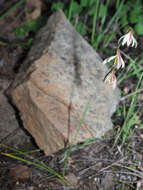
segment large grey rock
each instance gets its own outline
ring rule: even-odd
[[[102,137],[105,133],[107,131],[112,128],[111,116],[115,110],[120,97],[118,89],[114,90],[106,84],[104,84],[103,79],[107,71],[107,67],[102,64],[102,60],[92,47],[76,32],[74,28],[65,17],[62,11],[58,11],[50,17],[45,27],[41,29],[37,36],[29,54],[14,82],[8,92],[11,96],[13,102],[19,110],[25,128],[32,134],[40,148],[44,150],[46,154],[50,154],[64,147],[66,142],[71,143],[76,132],[83,114],[85,107],[91,97],[90,106],[83,123],[78,136],[74,142],[79,142],[84,141],[88,138],[93,137]]]

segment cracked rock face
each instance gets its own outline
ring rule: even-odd
[[[35,42],[29,53],[28,57],[23,64],[16,78],[8,92],[12,99],[13,103],[17,106],[25,128],[31,133],[40,148],[47,154],[53,153],[63,148],[67,142],[70,144],[73,138],[76,133],[86,105],[90,98],[90,105],[77,137],[74,143],[82,142],[89,138],[95,137],[100,138],[113,126],[110,118],[115,110],[120,98],[120,94],[118,89],[112,90],[113,89],[102,81],[107,71],[107,67],[102,64],[102,60],[92,47],[76,32],[74,28],[65,17],[62,11],[56,11],[49,19],[45,27],[41,29],[36,37]]]

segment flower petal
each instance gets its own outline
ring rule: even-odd
[[[112,56],[108,58],[103,61],[103,64],[107,64],[105,63],[109,62],[115,58],[117,56]]]
[[[120,37],[119,41],[118,39],[118,44],[119,44],[126,35],[122,35],[124,36]]]
[[[112,72],[110,73],[106,76],[106,78],[104,82],[106,83],[106,82],[110,83],[112,75]]]
[[[122,58],[121,56],[121,64],[123,69],[125,67],[125,63],[123,59]]]
[[[105,81],[103,82],[110,84],[108,85],[112,85],[112,88],[115,89],[117,82],[115,74],[115,72],[113,69],[112,72],[109,73],[106,77]]]
[[[120,44],[124,46],[126,43],[129,48],[130,44],[132,48],[134,45],[136,49],[137,45],[137,42],[133,35],[133,33],[131,29],[127,34],[123,35],[118,41],[118,44],[122,43]]]
[[[137,46],[137,42],[135,38],[133,36],[132,41],[132,48],[134,45],[136,49]]]
[[[117,49],[117,60],[116,67],[118,70],[121,66],[123,69],[125,65],[124,61],[121,56],[120,49]]]

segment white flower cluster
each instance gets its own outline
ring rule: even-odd
[[[112,85],[113,89],[115,89],[117,81],[115,73],[116,68],[118,71],[118,69],[123,68],[125,67],[125,63],[121,56],[120,50],[118,47],[117,50],[116,55],[112,56],[108,58],[103,61],[103,64],[105,64],[113,60],[114,60],[114,64],[112,69],[110,73],[106,76],[104,82],[109,84]],[[124,46],[126,43],[128,48],[130,45],[132,48],[134,45],[136,49],[137,45],[137,42],[133,35],[133,34],[132,30],[129,30],[129,32],[121,37],[118,41],[119,47],[120,45],[120,44]]]

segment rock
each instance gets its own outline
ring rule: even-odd
[[[17,165],[14,167],[10,169],[9,173],[10,177],[11,177],[17,180],[23,180],[28,179],[32,177],[32,171],[31,170],[28,166],[20,164],[18,165]]]
[[[73,184],[71,185],[76,186],[78,184],[78,180],[74,173],[69,173],[69,174],[65,176],[65,179],[69,182],[71,183],[69,184]]]
[[[27,58],[21,67],[19,73],[15,79],[8,92],[13,102],[19,110],[24,126],[32,135],[40,148],[43,149],[46,154],[51,154],[65,147],[66,143],[71,143],[76,133],[86,105],[91,97],[90,105],[77,137],[74,141],[74,143],[82,142],[89,138],[95,137],[99,138],[103,136],[105,132],[112,128],[112,123],[110,118],[113,113],[120,98],[119,91],[118,89],[114,90],[102,81],[108,70],[106,66],[102,64],[102,60],[92,47],[76,32],[74,28],[65,17],[62,11],[59,10],[50,17],[45,27],[40,30],[31,49]]]
[[[4,92],[8,87],[12,81],[0,79],[0,144],[4,144],[10,146],[14,148],[21,147],[26,143],[26,146],[30,141],[30,139],[24,131],[19,125],[18,121],[16,117],[15,111],[5,95]]]

